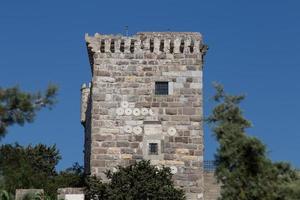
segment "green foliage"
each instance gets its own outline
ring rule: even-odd
[[[5,187],[9,192],[14,193],[15,189],[22,188],[42,188],[46,186],[49,180],[48,178],[56,175],[55,167],[58,163],[61,158],[57,149],[55,145],[48,147],[46,145],[40,144],[33,146],[22,147],[22,146],[18,144],[10,145],[12,144],[8,144],[0,146],[0,169],[3,173],[5,185]]]
[[[60,172],[56,177],[56,178],[55,182],[60,185],[61,188],[66,187],[71,187],[69,186],[76,187],[82,187],[84,183],[84,168],[77,163],[75,163],[72,167],[68,168],[65,170]]]
[[[55,168],[61,158],[60,154],[55,145],[49,147],[43,144],[39,144],[35,146],[30,146],[24,147],[18,144],[10,145],[12,144],[7,144],[0,147],[0,171],[2,172],[3,186],[9,193],[14,193],[16,189],[30,189],[28,188],[44,189],[46,194],[50,196],[53,200],[56,196],[57,189],[61,187],[80,187],[84,185],[83,168],[76,164],[72,167],[59,173],[56,172]]]
[[[56,198],[57,190],[58,188],[73,187],[83,187],[84,185],[84,171],[82,166],[81,166],[77,163],[75,163],[72,167],[68,168],[65,170],[58,173],[50,179],[49,180],[46,188],[44,188],[47,194],[52,198]]]
[[[9,193],[5,190],[1,189],[0,192],[0,200],[10,200],[11,199]]]
[[[300,180],[296,180],[298,181],[291,182],[285,185],[282,185],[281,189],[282,193],[282,196],[286,196],[288,200],[299,200],[300,198]]]
[[[88,199],[92,199],[94,198],[100,200],[108,199],[109,194],[108,193],[108,185],[107,183],[103,183],[100,179],[95,176],[90,176],[92,177],[87,177],[85,181],[86,185],[86,197],[87,195]]]
[[[45,195],[42,193],[29,193],[25,195],[22,199],[23,200],[49,200],[54,199],[56,198],[52,198],[49,196]]]
[[[33,193],[29,193],[25,195],[22,199],[23,200],[42,200],[41,196],[42,195]]]
[[[17,188],[29,189],[30,188],[44,189],[47,195],[42,197],[45,199],[55,199],[57,188],[62,187],[71,187],[82,186],[84,182],[83,175],[83,169],[77,164],[73,166],[73,167],[59,173],[56,172],[55,168],[61,158],[60,154],[55,145],[47,147],[46,145],[40,144],[33,146],[24,147],[18,144],[12,145],[9,144],[0,146],[0,188],[4,188],[10,193],[14,193]],[[15,124],[22,125],[33,122],[36,116],[37,111],[43,108],[47,108],[51,109],[56,102],[57,87],[53,85],[49,85],[47,89],[43,92],[30,93],[21,91],[17,86],[10,88],[0,88],[0,140],[7,132],[8,127]],[[38,196],[32,197],[30,195],[26,198],[38,198]]]
[[[169,168],[165,167],[159,169],[152,165],[151,166],[149,161],[141,161],[127,167],[119,167],[117,172],[113,172],[109,171],[106,174],[110,182],[104,183],[96,177],[91,177],[87,179],[87,194],[90,198],[110,200],[132,199],[171,200],[181,200],[185,199],[183,191],[175,188],[172,179],[172,175]]]
[[[0,88],[0,139],[5,136],[8,127],[15,124],[21,125],[32,122],[36,116],[36,112],[45,107],[51,108],[56,101],[55,97],[57,93],[57,87],[53,85],[49,85],[45,92],[29,93],[21,91],[17,86],[10,88]]]
[[[272,163],[266,154],[266,147],[257,138],[246,135],[245,130],[252,126],[249,120],[245,119],[239,105],[245,96],[234,96],[226,94],[221,85],[215,85],[216,93],[214,100],[218,103],[213,110],[212,114],[209,116],[208,121],[212,126],[213,132],[219,144],[215,157],[217,165],[216,174],[218,181],[222,183],[221,192],[221,200],[251,200],[256,199],[273,200],[277,200],[291,199],[285,190],[287,185],[296,183],[295,181],[299,180],[295,171],[288,163]]]

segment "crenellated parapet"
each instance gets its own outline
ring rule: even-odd
[[[93,37],[86,34],[85,39],[92,52],[107,53],[139,53],[143,52],[161,54],[161,53],[174,54],[178,53],[191,54],[196,54],[202,51],[203,48],[202,37],[199,33],[187,32],[175,32],[177,33],[169,32],[141,32],[129,37],[120,35],[103,35],[96,33]]]
[[[204,44],[200,33],[192,32],[140,32],[133,36],[113,35],[102,35],[97,33],[93,36],[85,35],[91,66],[94,64],[94,59],[101,58],[128,59],[184,59],[188,58],[192,59],[197,58],[199,63],[202,61],[207,49],[207,45]]]

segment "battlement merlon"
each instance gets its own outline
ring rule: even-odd
[[[202,41],[202,37],[200,33],[192,32],[140,32],[135,35],[131,36],[115,35],[102,35],[97,33],[93,36],[85,35],[85,39],[90,50],[95,53],[97,52],[104,53],[137,53],[142,52],[165,53],[188,53],[195,54],[200,53],[204,45]]]
[[[93,65],[93,57],[95,53],[101,54],[101,58],[115,58],[122,59],[126,58],[137,59],[145,59],[150,58],[144,55],[152,54],[152,58],[162,59],[167,58],[171,59],[182,58],[182,56],[178,56],[179,54],[188,55],[193,58],[192,54],[196,58],[202,59],[206,52],[208,48],[203,42],[201,34],[196,32],[140,32],[135,35],[131,36],[115,35],[102,35],[97,33],[93,36],[85,35],[85,38],[87,46],[91,65]]]

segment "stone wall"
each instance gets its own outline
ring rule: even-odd
[[[57,196],[57,200],[84,200],[84,188],[59,188],[57,191],[58,195]]]
[[[15,200],[23,200],[24,197],[26,197],[26,195],[36,195],[43,196],[44,192],[44,190],[42,189],[16,189],[15,198]]]
[[[92,36],[86,35],[86,39],[92,71],[92,79],[90,91],[90,106],[85,112],[85,118],[82,122],[86,128],[86,144],[86,161],[91,174],[95,174],[106,180],[104,173],[107,169],[115,170],[117,165],[127,165],[142,159],[149,159],[153,164],[169,166],[174,174],[174,183],[185,190],[188,199],[203,199],[203,148],[202,73],[203,58],[206,48],[199,33],[168,33],[140,33],[130,37],[96,34]],[[155,95],[155,89],[156,82],[168,82],[168,95]],[[154,144],[157,149],[157,154],[150,154],[148,150]],[[89,125],[91,130],[87,129]]]
[[[80,120],[85,129],[85,133],[84,150],[84,166],[85,174],[89,174],[90,172],[90,167],[91,147],[91,85],[90,83],[88,84],[83,84],[81,88],[81,113]]]
[[[204,174],[204,199],[207,200],[217,200],[220,195],[220,184],[218,184],[218,183],[215,176],[214,175],[214,171],[205,171]]]

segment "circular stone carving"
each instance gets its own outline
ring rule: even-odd
[[[136,108],[134,108],[133,111],[133,115],[135,116],[139,116],[140,114],[140,109]]]
[[[176,133],[177,132],[175,128],[174,127],[170,127],[168,130],[168,134],[171,136],[174,136]]]
[[[122,103],[121,101],[121,107],[126,108],[130,105],[129,104],[127,101],[123,101]]]
[[[125,114],[127,115],[131,115],[132,113],[132,109],[128,108],[125,109]]]
[[[155,115],[152,109],[149,109],[149,113],[152,117],[153,116]]]
[[[149,112],[147,108],[142,108],[141,110],[141,114],[145,116],[148,115]]]
[[[125,125],[124,130],[126,133],[131,133],[132,131],[132,127],[130,126],[126,126]]]
[[[170,167],[171,171],[172,174],[176,174],[177,172],[178,171],[176,166],[172,166]]]
[[[124,113],[124,109],[122,108],[117,108],[116,111],[117,115],[123,115]]]
[[[138,126],[137,126],[133,128],[133,133],[137,135],[140,135],[142,132],[142,128]]]

